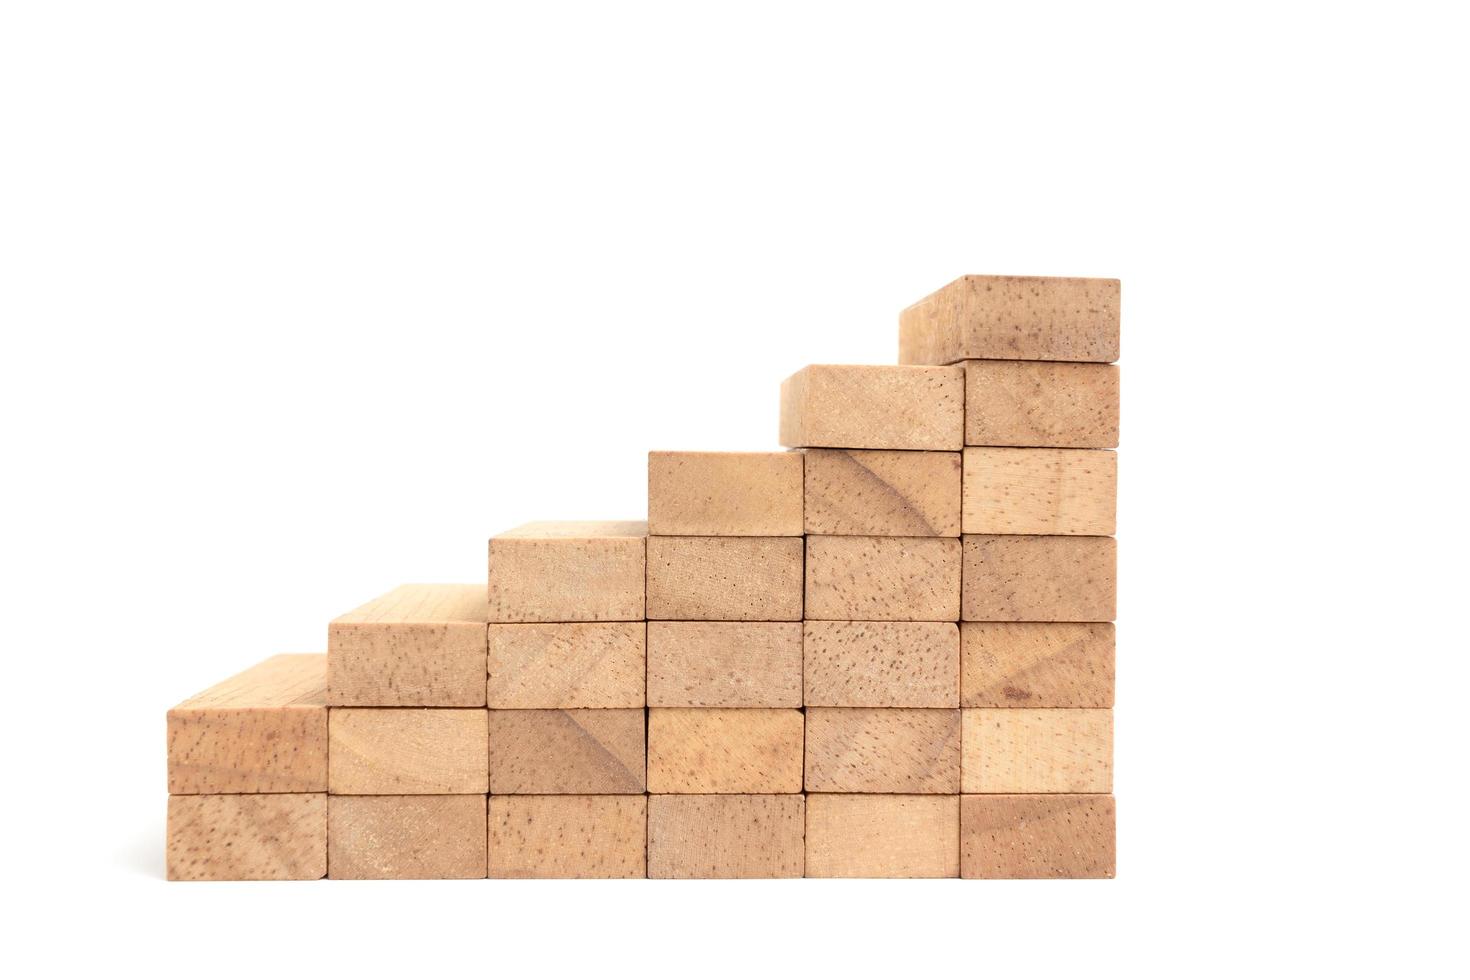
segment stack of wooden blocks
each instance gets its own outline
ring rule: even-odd
[[[649,454],[648,523],[532,523],[491,539],[486,586],[406,585],[330,623],[327,655],[280,655],[172,709],[168,721],[170,879],[644,877],[1111,877],[1115,871],[1112,755],[1119,284],[1114,280],[965,276],[901,313],[900,366],[808,366],[781,386],[781,443],[794,452]]]

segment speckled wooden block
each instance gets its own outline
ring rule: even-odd
[[[931,878],[958,877],[960,869],[960,797],[952,796],[870,794],[842,795],[811,793],[807,798],[805,875],[812,878]]]
[[[648,539],[648,619],[659,620],[795,621],[803,616],[802,594],[803,538],[792,537],[654,537]]]
[[[900,312],[900,362],[906,364],[948,364],[967,359],[1019,359],[1049,361],[1109,362],[1118,360],[1120,282],[1114,279],[965,275]]]
[[[961,694],[963,707],[1106,708],[1113,707],[1115,636],[1112,623],[966,623],[961,626],[962,675]]]
[[[749,708],[717,709],[654,708],[649,710],[648,753],[648,786],[650,793],[717,794],[799,793],[803,786],[803,714],[798,710]]]
[[[960,534],[961,458],[956,453],[883,450],[805,449],[805,525],[808,534],[907,536],[956,536]]]
[[[655,535],[790,536],[803,534],[803,459],[799,453],[769,452],[653,452],[649,453],[648,492],[649,533]]]
[[[1018,446],[1076,448],[1115,448],[1119,442],[1119,369],[1116,365],[1034,361],[966,360],[966,444],[977,446]]]
[[[963,446],[964,384],[962,368],[938,367],[835,365],[810,365],[785,380],[781,388],[780,441],[783,446],[851,449],[958,450]]]
[[[484,794],[488,792],[487,713],[485,709],[399,708],[332,708],[330,720],[329,791],[334,794],[353,795]]]
[[[484,706],[485,626],[488,614],[482,585],[404,585],[331,622],[328,631],[328,704],[346,706],[423,706],[470,707]]]
[[[1113,878],[1115,873],[1115,800],[1109,795],[1046,794],[1042,795],[991,795],[961,797],[961,875],[965,878],[998,879],[1070,878]]]
[[[637,708],[645,705],[646,629],[643,622],[614,623],[494,624],[489,625],[487,701],[490,708]]]
[[[941,709],[807,708],[805,786],[809,792],[954,794],[960,791],[960,711]]]
[[[326,656],[318,654],[277,655],[185,701],[167,713],[168,790],[172,794],[244,793],[310,793],[326,791],[327,751]]]
[[[166,871],[169,880],[303,880],[322,878],[327,872],[327,798],[324,792],[171,796],[168,801],[167,824]]]
[[[329,877],[335,879],[469,879],[486,877],[487,834],[485,795],[444,795],[440,796],[331,796],[328,800],[328,843]]]
[[[1112,789],[1112,713],[1110,709],[975,709],[964,709],[963,736],[962,791],[966,793],[1109,793]]]
[[[805,703],[810,706],[849,707],[958,707],[960,691],[960,640],[958,627],[954,623],[906,622],[806,622],[803,642]]]
[[[531,522],[494,537],[489,541],[489,594],[491,622],[554,622],[635,621],[644,619],[645,543],[648,528],[645,522],[570,522]]]
[[[495,796],[489,800],[488,874],[490,878],[642,878],[646,876],[647,797],[641,796]]]
[[[489,765],[490,793],[495,794],[553,795],[640,794],[646,789],[645,740],[645,712],[641,709],[608,709],[600,710],[490,710]]]
[[[1005,448],[971,448],[964,451],[963,529],[965,533],[1002,534],[1109,535],[1115,533],[1117,454],[1106,450]]]
[[[1100,622],[1116,619],[1116,540],[1110,537],[999,535],[968,535],[964,536],[963,620],[974,621]]]
[[[953,621],[959,618],[961,578],[961,551],[959,539],[921,537],[815,536],[808,536],[806,567],[806,618],[816,620]]]
[[[648,797],[648,870],[650,878],[800,878],[804,870],[804,797],[797,795],[655,795]]]
[[[802,625],[798,623],[682,622],[652,622],[648,624],[648,705],[654,707],[800,707],[802,703]]]

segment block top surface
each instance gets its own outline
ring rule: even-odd
[[[414,584],[401,586],[334,620],[332,625],[371,624],[405,624],[486,623],[489,618],[488,600],[483,585],[438,584]]]
[[[1112,362],[1119,358],[1119,317],[1121,286],[1118,279],[1057,277],[965,275],[900,312],[900,362],[907,364],[950,364],[967,359],[1025,359],[1049,361]]]
[[[326,705],[326,681],[327,659],[325,654],[280,654],[272,657],[180,703],[174,710],[247,709],[289,707],[322,707]]]
[[[642,538],[648,535],[647,521],[538,521],[524,524],[495,536],[499,538],[526,539],[590,540],[612,538]]]

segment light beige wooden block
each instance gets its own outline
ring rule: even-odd
[[[657,879],[768,878],[801,878],[804,864],[804,797],[797,795],[657,795],[648,797],[648,877]]]
[[[269,793],[170,796],[168,803],[167,822],[166,871],[168,880],[304,880],[321,878],[327,874],[327,798],[325,794]]]
[[[964,709],[962,787],[964,793],[1109,793],[1112,789],[1112,713],[1110,709],[975,709]]]
[[[646,876],[647,797],[641,796],[498,796],[489,798],[489,878],[642,878]]]
[[[961,551],[959,538],[920,537],[816,536],[807,537],[805,616],[811,620],[953,621],[959,618],[961,578]]]
[[[961,625],[962,677],[962,703],[963,707],[1108,708],[1113,707],[1115,642],[1112,623],[966,623]]]
[[[649,533],[655,535],[756,536],[800,536],[803,532],[803,461],[800,454],[780,452],[653,452],[649,453],[648,492]]]
[[[962,619],[972,621],[1102,622],[1116,619],[1116,540],[1110,537],[998,535],[965,535],[964,547]]]
[[[966,360],[966,444],[978,446],[1018,446],[1076,448],[1115,448],[1119,442],[1120,380],[1117,365],[1036,361]]]
[[[805,521],[808,534],[906,536],[956,536],[960,533],[961,457],[956,453],[876,450],[805,449]]]
[[[638,794],[646,791],[645,740],[645,712],[641,709],[607,709],[603,710],[490,710],[490,793],[495,794],[542,795],[565,794]]]
[[[648,619],[657,620],[795,621],[803,616],[802,597],[803,538],[788,537],[657,537],[648,538]]]
[[[1112,535],[1115,531],[1117,454],[1106,450],[1069,449],[971,448],[964,450],[963,526],[965,533],[998,534]]]
[[[330,796],[328,802],[328,841],[329,877],[335,879],[470,879],[486,877],[487,833],[486,797],[482,795],[444,795],[440,796]]]
[[[652,622],[648,624],[648,704],[653,707],[789,707],[802,706],[802,627],[801,623],[685,622]]]
[[[319,654],[286,654],[269,659],[179,704],[167,714],[168,787],[170,794],[249,793],[310,793],[326,791],[327,755],[326,656]]]
[[[748,708],[726,709],[680,708],[651,708],[648,715],[648,787],[650,793],[721,794],[799,793],[803,787],[803,716],[799,710]]]
[[[927,450],[958,450],[963,446],[964,390],[963,369],[956,367],[873,366],[857,365],[810,365],[785,380],[781,388],[780,440],[782,446],[854,449]]]
[[[933,878],[958,877],[960,869],[960,797],[880,794],[841,795],[812,793],[807,796],[805,876],[813,878]]]
[[[936,709],[807,708],[805,786],[808,792],[954,794],[960,789],[960,711]]]
[[[1120,282],[1115,279],[965,275],[900,312],[900,362],[906,364],[948,364],[967,359],[1019,359],[1049,361],[1109,362],[1118,360]]]
[[[958,707],[960,691],[960,633],[955,623],[907,622],[808,622],[804,624],[803,650],[806,705],[813,706],[844,707]]]
[[[483,709],[406,708],[332,708],[330,720],[329,792],[344,795],[484,794],[488,792],[487,711]]]
[[[485,628],[488,614],[483,585],[404,585],[331,622],[328,631],[328,704],[346,706],[422,706],[471,707],[484,706]]]
[[[489,539],[489,597],[491,622],[555,622],[636,621],[644,619],[645,543],[647,524],[642,522],[531,522]]]
[[[1113,878],[1115,873],[1115,799],[1109,795],[1046,794],[1042,795],[981,795],[961,797],[961,877],[984,879],[1086,878]]]
[[[614,623],[489,624],[487,702],[491,708],[637,708],[645,705],[646,630],[643,622]]]

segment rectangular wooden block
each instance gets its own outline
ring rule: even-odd
[[[327,796],[323,793],[274,793],[170,796],[168,803],[167,822],[166,872],[168,880],[305,880],[323,878],[327,872]]]
[[[975,709],[964,709],[963,734],[962,792],[972,793],[1109,793],[1112,789],[1112,713],[1110,709]]]
[[[781,388],[780,441],[783,446],[799,448],[816,447],[847,449],[929,450],[959,450],[963,444],[964,412],[964,371],[957,367],[875,366],[858,365],[810,365],[785,380]]]
[[[550,795],[642,794],[646,789],[645,716],[643,709],[607,709],[599,710],[490,710],[489,779],[491,794]]]
[[[842,795],[812,793],[807,798],[805,876],[813,878],[935,878],[960,876],[960,796],[868,794]]]
[[[797,795],[655,795],[648,797],[648,877],[660,879],[800,878],[804,870],[804,797]]]
[[[963,707],[1106,708],[1113,707],[1114,687],[1115,632],[1112,623],[964,623],[961,627],[962,678],[961,693]]]
[[[1110,535],[1115,534],[1117,454],[1109,450],[996,448],[970,447],[964,453],[963,528],[965,533],[1000,534]]]
[[[964,796],[961,800],[961,877],[975,879],[1113,878],[1115,873],[1115,799],[1109,795],[1044,794]]]
[[[167,714],[168,790],[172,794],[260,793],[313,793],[326,791],[327,758],[326,655],[317,654],[277,655],[179,704]]]
[[[1120,282],[1115,279],[965,275],[900,312],[900,362],[906,364],[948,364],[967,359],[1017,359],[1047,361],[1110,362],[1118,360]]]
[[[778,452],[650,452],[648,475],[648,533],[655,535],[752,536],[800,536],[803,532],[803,460],[800,453]]]
[[[1019,446],[1073,448],[1116,448],[1119,442],[1120,377],[1117,365],[1036,361],[972,360],[964,362],[966,374],[966,444],[977,446]]]
[[[809,792],[868,793],[954,794],[960,792],[960,711],[940,709],[832,708],[807,708],[805,786]]]
[[[646,629],[643,622],[611,623],[489,624],[487,701],[490,708],[631,708],[645,705]]]
[[[487,711],[483,709],[404,708],[333,708],[330,717],[329,792],[344,795],[404,795],[483,794],[488,793]]]
[[[328,800],[328,843],[329,877],[335,879],[470,879],[486,877],[487,816],[485,795],[443,795],[439,796],[331,796]]]
[[[789,537],[654,537],[648,538],[648,619],[657,620],[797,621],[803,617],[802,594],[803,538]]]
[[[810,706],[847,707],[958,707],[960,691],[960,633],[955,623],[921,622],[810,622],[805,623],[803,644],[805,703]]]
[[[646,878],[647,797],[641,796],[495,796],[489,802],[488,877],[504,879],[549,878]]]
[[[655,707],[796,708],[802,705],[802,624],[794,622],[766,623],[722,622],[649,622],[648,627],[648,706]]]
[[[959,618],[961,579],[961,547],[957,538],[909,537],[829,536],[808,536],[805,572],[807,618],[812,620],[953,621]]]
[[[488,612],[482,585],[404,585],[331,622],[328,631],[328,704],[346,706],[484,707],[485,629]]]
[[[1076,536],[965,535],[964,545],[962,618],[967,621],[1107,622],[1116,618],[1116,540],[1110,537]]]
[[[489,620],[502,623],[547,622],[633,621],[644,619],[646,522],[580,522],[531,522],[489,539]]]
[[[877,450],[805,449],[805,525],[808,534],[904,536],[956,536],[960,534],[961,458],[956,453]]]
[[[651,708],[648,715],[648,786],[650,793],[719,794],[800,793],[803,779],[803,715],[799,710],[750,708],[715,709],[693,708]]]

